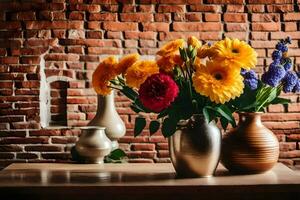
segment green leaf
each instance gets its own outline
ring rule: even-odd
[[[292,101],[289,99],[287,99],[278,97],[276,98],[272,101],[269,103],[274,104],[288,104]]]
[[[122,163],[127,162],[127,158],[128,159],[125,152],[121,149],[116,149],[112,151],[109,155],[105,156],[104,161],[106,163]]]
[[[137,99],[138,95],[138,93],[131,88],[127,86],[123,86],[121,92],[127,97],[133,101],[135,101]]]
[[[162,135],[163,133],[164,137],[168,137],[174,134],[176,130],[177,123],[178,122],[171,118],[167,118],[163,121],[162,128]]]
[[[137,136],[142,132],[146,125],[146,121],[145,118],[141,117],[137,117],[135,120],[134,134],[135,138]]]
[[[228,120],[222,117],[220,119],[223,130],[224,129],[225,131],[228,125]]]
[[[185,61],[187,60],[187,54],[185,50],[183,49],[185,48],[179,48],[180,55],[184,62]]]
[[[160,122],[156,120],[154,120],[150,122],[149,127],[150,135],[152,135],[158,131],[160,127]]]
[[[120,149],[116,149],[114,150],[110,153],[109,157],[114,160],[119,160],[125,157],[126,157],[126,153],[122,150]]]

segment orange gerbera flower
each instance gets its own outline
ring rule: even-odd
[[[116,57],[112,56],[110,56],[102,61],[98,66],[94,72],[92,76],[92,83],[93,87],[97,94],[106,95],[108,95],[111,91],[112,90],[108,87],[110,84],[110,80],[114,79],[117,74],[115,68],[116,63],[117,65],[117,61]]]
[[[157,55],[158,55],[162,56],[167,57],[171,54],[177,53],[175,52],[179,50],[179,48],[183,48],[185,41],[182,39],[176,39],[178,40],[174,40],[169,42],[162,46],[158,52],[157,51]]]
[[[124,74],[127,69],[137,61],[140,57],[141,56],[137,53],[133,54],[130,54],[126,56],[123,57],[116,66],[116,70],[117,74]]]

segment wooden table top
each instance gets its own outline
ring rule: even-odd
[[[263,174],[251,175],[232,175],[225,169],[221,166],[219,166],[215,177],[205,178],[197,178],[181,179],[177,178],[173,167],[171,163],[157,164],[106,164],[102,165],[92,164],[73,164],[27,163],[23,164],[17,163],[9,166],[0,172],[0,197],[14,197],[13,199],[23,197],[27,197],[33,199],[61,199],[80,199],[84,198],[89,199],[97,198],[122,199],[146,199],[150,198],[159,199],[177,199],[199,199],[199,195],[203,199],[266,199],[300,199],[300,175],[282,164],[278,163],[272,170]]]

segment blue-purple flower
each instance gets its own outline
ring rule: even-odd
[[[283,65],[283,66],[287,72],[288,71],[292,68],[292,62],[290,58],[288,58],[284,59],[285,63]]]
[[[274,50],[276,51],[273,51],[272,55],[272,59],[275,60],[280,60],[282,57],[282,52],[278,50]]]
[[[246,71],[247,70],[243,70],[242,69],[241,74],[244,78],[244,84],[248,86],[251,90],[253,90],[257,89],[258,81],[258,77],[256,73],[252,70]]]
[[[290,92],[292,92],[297,83],[299,79],[296,73],[292,71],[288,71],[286,74],[286,75],[283,80],[283,90],[285,93]]]
[[[288,48],[286,44],[284,43],[286,42],[279,42],[278,44],[277,42],[276,49],[282,52],[283,54],[283,52],[287,52],[288,50]]]
[[[293,89],[293,92],[296,93],[300,92],[300,80],[299,78],[296,84]]]
[[[285,76],[286,72],[284,68],[279,65],[274,65],[271,64],[268,71],[264,74],[263,73],[262,81],[267,84],[273,87],[276,87],[281,81]]]

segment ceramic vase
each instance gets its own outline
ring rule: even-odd
[[[97,110],[95,117],[88,123],[88,126],[95,126],[106,127],[105,132],[108,138],[111,140],[112,144],[112,150],[119,148],[118,139],[124,136],[126,132],[126,128],[124,123],[120,117],[116,110],[114,99],[114,94],[112,90],[111,94],[110,94],[106,96],[98,95],[98,99]]]
[[[110,153],[112,147],[111,142],[105,133],[105,128],[96,126],[89,126],[85,127],[81,127],[82,131],[80,137],[75,146],[76,150],[85,163],[95,163],[99,164],[103,163],[103,161],[104,157]]]
[[[222,143],[222,151],[221,162],[230,172],[235,173],[249,174],[262,173],[269,170],[277,163],[279,154],[279,143],[275,135],[267,128],[263,125],[261,121],[261,117],[262,113],[239,113],[239,122],[237,127],[224,136]]]
[[[168,138],[170,155],[172,163],[177,173],[178,177],[209,177],[213,175],[217,167],[219,161],[221,145],[221,135],[220,131],[214,122],[207,123],[203,115],[193,115],[189,121],[178,123],[178,128],[174,135]]]

